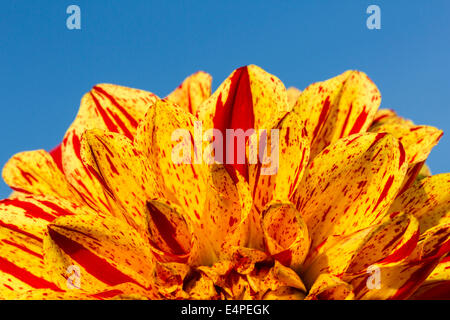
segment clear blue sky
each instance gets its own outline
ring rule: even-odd
[[[234,68],[248,64],[256,64],[276,75],[288,86],[306,87],[309,83],[329,78],[349,69],[359,69],[367,73],[378,86],[382,94],[382,107],[394,108],[417,123],[433,125],[447,131],[440,143],[433,151],[428,161],[433,173],[450,172],[450,108],[449,104],[450,82],[450,0],[394,1],[326,1],[322,0],[272,1],[147,1],[74,0],[68,1],[24,1],[2,0],[0,4],[0,132],[1,138],[0,161],[2,165],[16,152],[41,148],[50,149],[59,143],[76,114],[81,96],[97,83],[107,82],[149,90],[164,97],[188,75],[201,69],[213,74],[215,89]],[[371,4],[379,4],[382,14],[382,29],[370,31],[366,27],[366,8]],[[71,3],[81,7],[82,31],[66,29],[66,9]],[[9,195],[9,188],[2,182],[0,186],[0,198]]]

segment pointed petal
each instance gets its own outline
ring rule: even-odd
[[[196,164],[196,156],[200,150],[197,149],[194,134],[194,126],[195,118],[172,103],[164,101],[159,101],[149,110],[139,127],[135,145],[147,158],[156,175],[157,183],[162,189],[166,199],[183,207],[193,221],[200,221],[203,214],[207,192],[208,167],[202,163]],[[177,151],[183,152],[180,160]]]
[[[287,90],[287,95],[289,110],[290,112],[295,105],[297,101],[300,96],[301,92],[302,91],[294,87],[289,87]]]
[[[380,222],[394,198],[403,180],[407,165],[401,160],[401,145],[392,135],[384,134],[363,133],[351,136],[340,140],[321,152],[309,165],[302,182],[294,195],[293,200],[306,222],[311,238],[311,250],[315,250],[315,248],[331,235],[339,235],[344,236]]]
[[[212,77],[208,74],[202,71],[200,71],[186,78],[180,86],[168,95],[166,99],[175,103],[183,109],[191,114],[196,115],[198,108],[206,99],[210,97],[211,93],[211,89]]]
[[[58,196],[62,198],[70,199],[76,202],[83,202],[77,193],[70,185],[50,154],[43,150],[37,150],[35,151],[22,152],[13,156],[5,165],[3,169],[3,178],[8,185],[15,190],[26,193],[34,194]]]
[[[439,141],[443,134],[442,130],[429,126],[418,126],[407,123],[388,123],[386,124],[378,125],[369,131],[377,133],[386,132],[392,134],[401,142],[405,149],[406,157],[409,164],[412,165],[426,160],[432,149]]]
[[[403,211],[409,213],[417,217],[420,223],[420,228],[422,232],[436,225],[450,222],[450,174],[440,174],[438,175],[430,176],[416,182],[396,199],[390,208],[388,212]]]
[[[135,149],[131,141],[121,134],[111,133],[101,130],[96,129],[87,131],[83,136],[81,153],[84,165],[90,172],[102,185],[111,206],[117,206],[114,211],[117,216],[125,221],[139,232],[142,236],[147,237],[148,234],[146,212],[145,208],[147,199],[155,197],[159,195],[159,191],[156,185],[155,178],[150,166],[146,161],[142,154]]]
[[[286,89],[283,84],[279,79],[256,66],[250,65],[235,70],[219,87],[213,95],[202,104],[199,108],[198,118],[203,122],[203,126],[207,129],[213,128],[218,129],[226,138],[226,130],[229,129],[236,131],[240,129],[245,133],[260,129],[264,125],[277,118],[281,118],[288,110]],[[246,164],[239,163],[238,152],[246,150],[238,150],[233,138],[232,140],[217,147],[223,148],[222,153],[224,161],[229,157],[234,161],[226,167],[231,171],[237,170],[242,176],[248,180],[248,174]],[[248,135],[244,140],[248,142]],[[233,157],[230,150],[234,150]]]
[[[279,79],[260,68],[254,65],[248,65],[235,70],[219,87],[214,94],[201,105],[199,109],[199,119],[202,120],[206,128],[216,128],[224,132],[226,128],[232,129],[239,128],[246,130],[250,128],[256,129],[273,119],[276,114],[286,112],[288,108],[287,103],[287,95],[286,90],[283,84]]]
[[[274,200],[283,201],[288,201],[296,189],[300,182],[309,160],[309,150],[304,130],[297,126],[299,120],[297,115],[293,113],[289,113],[269,130],[263,131],[260,135],[258,143],[251,137],[251,144],[255,150],[258,145],[258,159],[257,164],[249,164],[249,182],[253,195],[254,203],[260,212],[266,204]]]
[[[149,92],[108,84],[101,84],[96,86],[88,93],[83,97],[77,117],[66,133],[62,145],[62,162],[66,176],[69,181],[80,193],[89,204],[105,213],[111,211],[101,184],[83,165],[80,152],[81,142],[81,138],[85,131],[91,129],[100,129],[123,134],[130,139],[134,138],[138,124],[143,117],[148,108],[155,103],[157,97]]]
[[[279,261],[284,265],[289,267],[298,272],[308,252],[310,242],[308,234],[308,230],[300,214],[292,203],[278,203],[269,204],[262,214],[262,223],[266,246],[273,258]]]
[[[370,128],[370,130],[375,129],[376,129],[376,127],[388,124],[396,124],[409,125],[413,125],[413,121],[405,119],[397,115],[394,110],[390,109],[378,109],[376,113]]]
[[[44,238],[45,262],[53,272],[51,273],[53,281],[61,287],[65,287],[69,276],[67,267],[74,265],[79,267],[81,279],[80,287],[89,292],[101,290],[106,287],[131,282],[148,289],[153,279],[153,259],[147,244],[137,232],[125,223],[113,217],[104,217],[97,215],[78,215],[76,216],[58,218],[48,226],[48,236]]]
[[[309,139],[311,143],[311,160],[322,150],[330,144],[340,139],[359,132],[365,132],[369,127],[380,104],[381,100],[380,94],[376,86],[364,73],[357,71],[348,71],[338,76],[325,81],[312,84],[302,92],[296,104],[292,110],[302,119],[299,126],[305,128],[308,133]]]
[[[424,163],[433,148],[439,141],[443,134],[442,130],[429,126],[416,126],[412,121],[404,119],[396,115],[394,111],[389,110],[378,116],[378,120],[373,123],[370,129],[371,132],[387,132],[397,137],[404,147],[405,151],[405,157],[409,165],[408,171],[399,195],[409,188],[416,179],[420,173]]]

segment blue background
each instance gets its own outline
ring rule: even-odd
[[[288,86],[296,86],[301,89],[313,82],[328,79],[348,69],[361,69],[372,78],[382,93],[382,107],[392,108],[419,124],[433,125],[447,132],[432,153],[428,161],[433,173],[450,172],[450,123],[449,119],[450,65],[450,0],[416,1],[267,1],[92,1],[24,1],[2,0],[0,6],[0,164],[5,163],[11,155],[19,151],[43,148],[49,150],[59,143],[76,114],[82,95],[97,83],[108,82],[144,89],[165,97],[187,76],[201,68],[214,76],[213,90],[237,67],[248,64],[256,64],[276,75]],[[366,26],[366,8],[371,4],[380,5],[382,14],[382,30],[368,30]],[[81,7],[82,30],[67,30],[66,25],[66,8],[73,3]],[[0,186],[0,197],[6,197],[10,190],[3,182]]]

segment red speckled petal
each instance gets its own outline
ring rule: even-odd
[[[139,232],[144,237],[148,236],[146,212],[145,208],[147,199],[157,197],[160,193],[155,181],[155,178],[150,166],[142,154],[136,150],[131,141],[121,134],[107,132],[107,131],[97,129],[88,131],[83,135],[81,155],[85,167],[101,184],[105,192],[111,208],[113,209],[112,214],[122,219]]]
[[[100,129],[123,134],[132,140],[136,132],[138,124],[143,117],[148,108],[154,104],[158,98],[151,93],[139,90],[108,84],[101,84],[96,86],[82,98],[80,108],[76,118],[66,133],[62,145],[62,162],[67,179],[80,193],[89,205],[103,212],[111,211],[101,184],[83,165],[80,152],[81,144],[81,138],[85,131],[91,129]]]
[[[159,101],[148,112],[139,127],[135,144],[148,160],[155,173],[158,186],[162,188],[165,199],[181,206],[193,221],[199,222],[204,213],[205,203],[207,196],[208,167],[199,156],[198,162],[196,157],[200,152],[201,141],[196,141],[194,130],[195,117],[185,111],[171,102]]]
[[[279,79],[256,66],[250,65],[235,70],[219,87],[214,94],[199,107],[198,117],[203,123],[204,129],[214,128],[220,130],[225,138],[227,129],[231,129],[235,130],[240,129],[246,132],[250,129],[270,129],[262,127],[287,113],[288,107],[286,90],[283,84]],[[248,180],[248,173],[246,164],[240,164],[237,157],[236,146],[234,146],[234,158],[233,164],[227,165],[227,170],[230,170],[230,175],[234,170],[238,170],[241,175]],[[234,145],[223,143],[223,160],[227,159],[227,153]]]
[[[302,179],[305,170],[309,160],[309,149],[305,131],[301,128],[297,126],[299,120],[297,115],[293,113],[288,113],[275,125],[271,126],[272,129],[264,132],[259,138],[259,142],[256,142],[256,136],[253,136],[250,141],[254,148],[258,150],[258,159],[257,164],[249,164],[249,182],[256,208],[261,211],[265,205],[273,200],[288,201],[296,189]],[[277,134],[272,138],[273,129],[277,130]],[[267,158],[262,157],[267,154]]]
[[[56,163],[50,154],[43,150],[37,150],[35,151],[22,152],[13,156],[5,165],[3,169],[3,178],[8,185],[15,190],[25,193],[45,195],[51,195],[72,200],[72,201],[82,203],[81,198],[68,182]]]
[[[302,182],[294,195],[293,200],[308,226],[312,242],[311,249],[313,250],[331,235],[347,235],[380,222],[396,195],[403,180],[407,165],[401,158],[401,146],[396,138],[388,134],[382,134],[365,133],[351,136],[340,140],[321,152],[309,165]]]

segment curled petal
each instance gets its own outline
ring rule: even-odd
[[[192,252],[194,239],[193,234],[193,228],[188,219],[182,214],[182,210],[174,205],[160,200],[148,200],[147,205],[148,227],[150,235],[150,240],[154,252],[161,261],[168,262],[181,262],[186,263],[189,259]]]
[[[308,252],[310,242],[308,234],[308,230],[300,214],[292,203],[273,203],[268,205],[266,209],[262,212],[262,223],[266,246],[273,258],[279,261],[284,265],[290,267],[295,270],[299,270]]]

